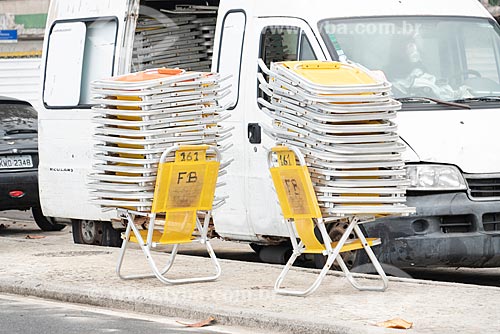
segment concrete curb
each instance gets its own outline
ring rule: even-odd
[[[350,334],[367,332],[366,329],[343,325],[334,321],[330,323],[318,323],[317,320],[307,321],[284,316],[278,317],[274,314],[244,312],[227,308],[222,308],[209,310],[192,305],[167,305],[147,300],[121,298],[101,291],[77,291],[67,291],[53,284],[43,284],[33,281],[15,281],[0,279],[0,292],[5,293],[28,296],[79,304],[130,311],[147,314],[177,318],[204,319],[213,316],[219,325],[237,326],[261,329],[277,332],[304,334],[316,333],[321,334]]]

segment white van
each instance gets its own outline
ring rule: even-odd
[[[382,70],[394,86],[394,94],[403,104],[397,120],[402,141],[407,144],[406,161],[412,185],[408,192],[408,205],[418,208],[415,216],[387,219],[364,225],[369,237],[382,237],[383,245],[375,248],[381,261],[399,266],[500,266],[500,155],[496,154],[500,147],[494,131],[500,122],[500,28],[477,0],[376,0],[363,2],[348,0],[272,0],[145,1],[133,0],[51,0],[43,52],[43,89],[41,98],[44,106],[39,115],[40,172],[40,196],[45,216],[72,218],[74,242],[107,245],[119,244],[119,223],[110,223],[115,215],[89,203],[90,195],[86,185],[92,168],[93,126],[91,120],[89,84],[92,80],[146,68],[164,66],[199,69],[205,67],[231,76],[232,91],[225,102],[230,103],[232,116],[227,122],[233,127],[233,148],[226,154],[234,159],[226,175],[228,201],[214,216],[215,231],[222,238],[250,243],[264,261],[281,262],[291,248],[286,241],[287,230],[281,220],[266,162],[266,149],[273,145],[272,140],[261,133],[262,124],[271,123],[258,106],[257,58],[262,58],[267,63],[283,60],[352,60],[374,70]],[[147,31],[152,19],[162,23],[164,27],[153,33]],[[363,263],[363,258],[352,253],[350,264]],[[332,226],[332,235],[344,228],[339,224]],[[189,51],[174,53],[188,45]]]

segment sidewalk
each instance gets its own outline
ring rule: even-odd
[[[221,260],[222,276],[215,282],[170,286],[165,286],[156,279],[125,281],[119,279],[114,272],[119,249],[69,244],[63,248],[40,240],[30,240],[1,237],[0,242],[0,292],[27,295],[145,313],[198,320],[213,316],[221,324],[248,327],[290,333],[401,333],[406,331],[383,329],[373,325],[396,317],[415,323],[408,333],[500,333],[500,288],[400,279],[391,279],[387,292],[360,292],[351,287],[344,278],[333,273],[327,276],[321,286],[313,295],[305,297],[280,296],[273,292],[274,282],[283,266],[225,260]],[[181,276],[191,270],[198,270],[201,274],[209,259],[178,254],[176,265],[172,270],[172,276]],[[149,270],[140,250],[129,250],[124,269],[139,270]],[[299,268],[291,273],[298,284],[306,284],[314,279],[315,270]],[[286,283],[289,288],[296,284]]]

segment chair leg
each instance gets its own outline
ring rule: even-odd
[[[304,290],[293,290],[281,288],[281,286],[286,276],[296,260],[302,253],[305,248],[303,242],[297,243],[296,238],[292,225],[287,219],[286,223],[290,236],[293,249],[293,253],[277,279],[275,283],[274,289],[276,293],[285,295],[300,296],[306,296],[312,293],[317,290],[326,275],[333,264],[335,257],[330,254],[328,255],[327,260],[321,271],[318,275],[315,280],[310,287]],[[328,239],[327,242],[329,242],[329,238],[327,234]]]
[[[159,270],[156,263],[153,258],[151,253],[154,222],[150,222],[147,238],[147,240],[144,239],[137,228],[134,223],[134,216],[128,212],[123,212],[127,220],[127,228],[125,234],[125,238],[122,244],[116,269],[116,273],[120,278],[125,280],[132,279],[137,279],[157,277],[162,282],[166,284],[174,284],[198,282],[212,281],[218,278],[221,273],[221,268],[214,251],[210,243],[207,238],[207,225],[211,217],[205,217],[203,226],[197,218],[196,225],[201,234],[200,241],[205,244],[212,263],[215,269],[215,275],[193,278],[173,279],[167,278],[165,275],[171,268],[175,260],[179,248],[179,244],[174,245],[167,262],[163,269]],[[130,236],[133,232],[141,249],[146,257],[153,274],[122,275],[122,267]],[[210,210],[207,214],[210,215]]]
[[[278,294],[301,296],[306,296],[314,292],[320,285],[322,281],[327,274],[336,259],[348,281],[358,290],[377,291],[385,291],[388,284],[388,280],[386,275],[368,243],[360,228],[358,219],[354,217],[334,249],[327,245],[327,260],[321,271],[311,286],[305,290],[290,290],[281,288],[282,283],[295,261],[302,253],[304,246],[302,242],[297,244],[291,223],[287,221],[287,225],[291,238],[294,251],[275,283],[274,289]],[[372,286],[362,285],[355,279],[343,260],[340,254],[342,248],[353,230],[361,241],[364,248],[373,264],[380,278],[381,285],[377,286]],[[331,242],[326,232],[323,235],[324,240],[327,236],[327,242]],[[317,227],[324,228],[324,225],[319,224]]]
[[[205,214],[203,225],[200,222],[197,217],[197,225],[198,229],[202,232],[201,238],[201,242],[205,244],[212,263],[214,267],[215,271],[215,275],[207,277],[207,280],[211,281],[217,279],[221,273],[221,269],[220,264],[212,247],[210,242],[207,237],[208,231],[208,225],[210,221],[211,215],[211,211],[209,211]]]
[[[357,222],[354,225],[353,229],[358,238],[361,240],[363,247],[375,268],[376,271],[380,279],[381,284],[377,285],[361,285],[354,277],[350,271],[340,255],[337,255],[337,261],[339,264],[346,277],[353,287],[359,290],[364,291],[380,291],[382,292],[386,290],[388,286],[388,279],[383,269],[368,243],[360,228]]]
[[[281,285],[289,271],[295,261],[301,254],[299,249],[294,249],[292,255],[287,262],[285,266],[278,277],[275,283],[274,288],[275,292],[286,295],[304,295],[304,292],[300,291],[289,290],[282,288],[281,289]]]
[[[129,223],[127,221],[127,227],[125,233],[125,237],[122,243],[121,249],[120,250],[118,262],[116,268],[116,274],[122,279],[126,279],[126,277],[121,274],[121,270],[124,258],[128,244],[128,241],[130,236],[131,228]]]
[[[148,262],[153,259],[150,250],[151,246],[146,243],[134,223],[134,216],[127,212],[126,214],[127,222],[127,226],[124,239],[120,250],[119,257],[116,269],[116,272],[119,277],[124,280],[136,279],[151,278],[157,276],[156,274],[138,274],[126,275],[122,274],[122,267],[130,236],[132,231],[137,239],[142,251],[147,256]],[[160,275],[164,275],[171,267],[175,258],[179,245],[175,245],[164,268],[160,271],[157,270]],[[153,260],[154,267],[156,267]]]
[[[211,280],[215,280],[216,279],[221,275],[221,269],[220,264],[211,245],[211,244],[207,239],[205,243],[206,244],[207,250],[207,251],[210,257],[216,271],[216,273]]]
[[[169,271],[173,264],[177,254],[179,248],[179,244],[174,244],[176,245],[173,245],[172,251],[171,251],[167,262],[165,266],[162,270],[161,273],[163,275],[167,272]]]
[[[221,268],[217,258],[213,249],[206,235],[206,231],[207,231],[197,218],[196,224],[198,229],[202,234],[200,238],[202,243],[204,243],[206,247],[212,263],[215,269],[215,273],[214,275],[199,277],[190,278],[174,279],[168,278],[164,275],[170,268],[175,260],[175,256],[177,252],[177,245],[175,245],[169,262],[164,272],[160,272],[151,256],[147,257],[149,264],[155,275],[160,281],[166,284],[180,284],[187,283],[204,282],[216,280],[220,276],[221,272]],[[209,219],[205,219],[204,221],[206,224]]]
[[[313,283],[310,286],[310,287],[304,290],[293,290],[281,288],[281,285],[285,277],[288,273],[290,269],[295,261],[301,254],[300,250],[296,252],[294,249],[294,252],[279,276],[275,283],[274,289],[276,293],[284,295],[301,296],[306,296],[311,294],[317,290],[333,264],[335,257],[329,255],[325,264]]]
[[[211,244],[207,237],[210,220],[212,215],[212,211],[206,211],[202,225],[197,217],[196,223],[198,228],[201,232],[201,242],[205,244],[212,263],[215,269],[215,275],[209,280],[214,280],[218,278],[221,273],[221,269],[220,264],[211,245]]]
[[[357,219],[352,221],[346,232],[342,237],[350,235],[350,230],[353,230],[357,237],[360,239],[364,249],[374,266],[380,279],[381,284],[377,285],[363,285],[358,282],[354,277],[345,263],[341,255],[337,253],[335,256],[339,265],[347,279],[352,286],[357,289],[363,291],[385,291],[387,288],[389,282],[383,268],[378,261],[363,233],[358,225],[359,223]],[[341,248],[344,244],[346,240],[340,240],[336,248]]]

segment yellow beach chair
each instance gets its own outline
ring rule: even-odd
[[[273,181],[293,248],[293,253],[276,281],[274,289],[278,294],[305,296],[314,292],[320,285],[332,265],[336,260],[350,283],[356,288],[360,290],[383,291],[387,288],[388,280],[381,266],[370,247],[381,243],[380,239],[370,238],[365,238],[359,226],[363,222],[355,216],[350,218],[348,226],[338,242],[333,242],[328,234],[304,158],[298,148],[282,146],[276,146],[269,152],[268,161]],[[282,283],[296,259],[303,254],[322,254],[327,256],[326,262],[320,273],[311,286],[304,290],[293,290],[281,288]],[[361,285],[353,276],[340,255],[340,253],[364,248],[380,277],[380,284],[376,286]],[[358,239],[352,240],[347,239],[354,232]],[[316,235],[316,228],[320,235]]]
[[[221,269],[212,247],[207,237],[208,227],[210,221],[220,163],[220,154],[217,148],[203,145],[193,146],[175,146],[168,149],[162,154],[159,164],[151,211],[147,213],[123,208],[117,209],[121,218],[127,220],[127,226],[116,270],[119,277],[123,279],[130,279],[156,277],[162,282],[168,284],[210,281],[217,279],[220,275]],[[165,276],[173,264],[180,244],[199,242],[205,245],[215,270],[213,275],[201,277],[173,279]],[[153,274],[122,275],[122,266],[127,247],[129,242],[138,243],[146,257]],[[166,265],[160,270],[152,256],[151,249],[159,245],[174,245]],[[141,229],[145,222],[142,217],[146,217],[147,229]],[[199,237],[193,235],[196,226]],[[175,158],[173,162],[171,158],[175,153]],[[161,213],[165,217],[158,218]]]

